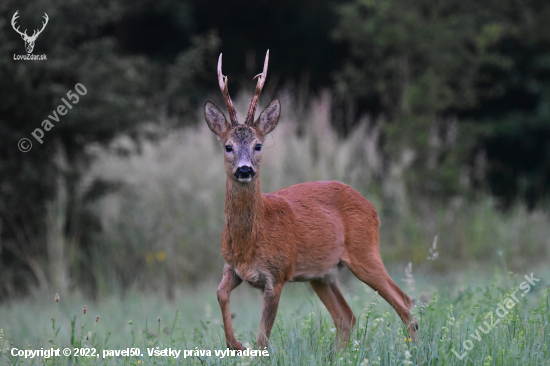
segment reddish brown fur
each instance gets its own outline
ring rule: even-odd
[[[220,111],[209,103],[205,106],[206,118],[209,126],[218,136],[223,145],[232,147],[231,151],[225,153],[225,163],[227,176],[225,210],[226,220],[222,238],[222,254],[226,262],[223,279],[218,289],[218,299],[220,304],[228,347],[243,349],[242,345],[235,337],[232,326],[229,305],[229,293],[244,280],[265,293],[258,345],[267,344],[274,321],[282,288],[285,283],[291,281],[309,281],[331,315],[344,342],[349,338],[349,334],[356,321],[352,311],[346,302],[337,285],[335,271],[338,265],[345,264],[362,281],[379,293],[396,311],[406,325],[412,337],[416,338],[416,323],[409,313],[411,300],[392,280],[386,272],[379,254],[379,220],[372,204],[351,187],[339,182],[309,182],[288,187],[269,194],[261,194],[259,176],[262,156],[254,149],[277,124],[280,108],[278,100],[274,100],[253,124],[246,126],[228,122]],[[244,160],[256,173],[250,181],[244,182],[236,178],[236,172]]]

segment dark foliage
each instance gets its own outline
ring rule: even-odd
[[[267,48],[271,49],[270,75],[272,88],[297,82],[316,93],[327,87],[335,90],[334,126],[344,135],[349,134],[362,115],[369,115],[382,126],[384,150],[388,161],[406,146],[417,152],[407,181],[412,192],[444,198],[487,188],[507,205],[519,198],[534,206],[550,194],[550,3],[542,1],[446,1],[408,0],[236,1],[145,0],[137,1],[54,0],[19,2],[8,0],[0,5],[0,297],[55,282],[55,237],[60,234],[76,246],[61,255],[74,257],[68,270],[81,283],[92,270],[86,266],[94,236],[100,229],[87,204],[116,187],[114,182],[82,182],[83,173],[90,165],[89,145],[106,145],[123,132],[137,139],[142,122],[191,121],[189,116],[217,86],[214,71],[217,52],[224,51],[224,69],[231,80],[250,80],[256,73]],[[11,18],[18,9],[21,29],[38,28],[45,12],[51,20],[36,42],[34,54],[47,54],[47,61],[14,61],[13,54],[25,54],[22,38],[11,29]],[[86,86],[88,93],[46,133],[41,145],[29,135],[37,128],[46,129],[43,123],[77,82]],[[30,138],[34,148],[23,154],[16,145],[21,138]],[[236,94],[241,86],[237,82],[232,91]]]

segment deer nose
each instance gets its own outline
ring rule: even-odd
[[[249,178],[254,176],[255,174],[254,170],[251,167],[247,166],[242,166],[238,167],[234,174],[236,178],[245,178],[243,179]]]

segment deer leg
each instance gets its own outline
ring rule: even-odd
[[[370,256],[353,260],[348,266],[355,276],[374,290],[388,302],[395,310],[407,327],[410,337],[416,341],[417,339],[416,331],[418,327],[416,320],[410,315],[411,303],[410,299],[395,283],[390,277],[386,271],[379,255],[371,255]]]
[[[230,311],[229,300],[230,292],[235,288],[242,283],[242,279],[238,277],[233,268],[226,264],[224,267],[223,277],[217,291],[217,297],[221,309],[222,315],[227,346],[233,349],[244,350],[244,348],[241,343],[236,339],[232,324]]]
[[[351,325],[351,319],[343,308],[338,298],[332,288],[332,283],[328,283],[321,280],[312,280],[310,284],[329,312],[334,322],[337,331],[335,348],[340,349],[343,340],[344,345],[349,340],[349,336]],[[338,286],[334,283],[339,292]],[[349,309],[347,305],[344,300],[345,305]]]
[[[263,307],[260,328],[260,333],[258,337],[257,344],[261,347],[267,346],[270,335],[275,319],[277,311],[283,284],[282,283],[272,286],[267,286],[264,290]]]
[[[340,290],[338,285],[336,281],[330,284],[331,289],[337,300],[346,317],[346,321],[349,326],[350,330],[354,328],[357,320],[353,313],[353,312],[347,303],[343,295]]]

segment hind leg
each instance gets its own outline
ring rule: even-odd
[[[352,322],[354,318],[351,310],[343,298],[337,286],[336,282],[330,283],[320,280],[314,280],[309,282],[314,290],[328,310],[334,322],[337,331],[336,340],[336,349],[340,348],[342,343],[345,344],[349,339]],[[340,295],[344,301],[345,307],[340,303]],[[333,284],[335,287],[338,294],[333,291]]]
[[[410,337],[417,341],[416,331],[418,328],[416,321],[410,314],[411,304],[411,300],[395,283],[390,277],[386,271],[381,259],[378,253],[366,253],[362,255],[350,258],[350,263],[346,263],[356,277],[369,286],[387,301],[395,310],[407,327]]]
[[[329,284],[331,289],[337,300],[346,318],[346,324],[350,324],[350,330],[354,328],[357,320],[342,294],[336,281]]]

